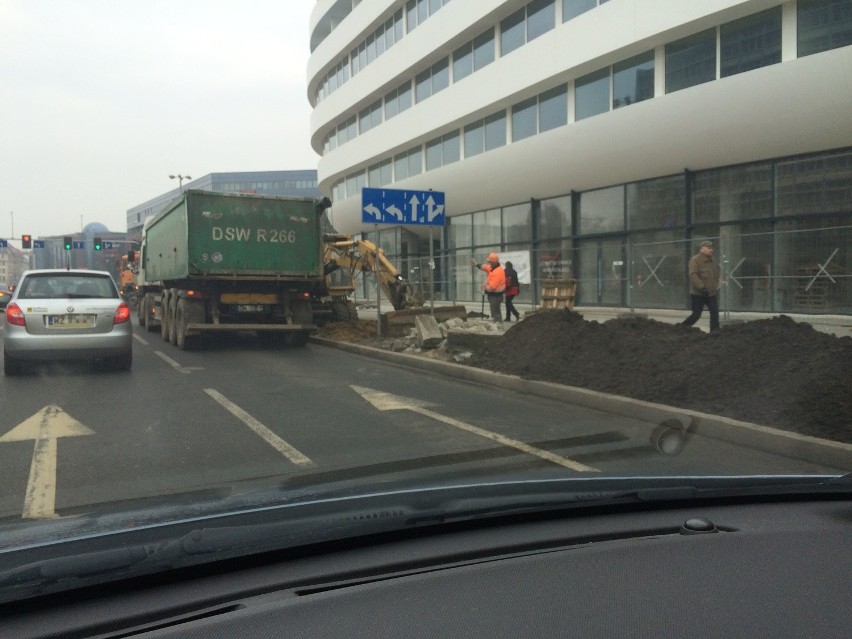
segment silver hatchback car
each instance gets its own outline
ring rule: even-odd
[[[4,371],[6,375],[19,374],[25,362],[50,362],[68,360],[106,360],[114,370],[130,370],[132,363],[132,330],[129,307],[121,298],[110,274],[104,271],[46,269],[25,271],[5,310],[4,353]]]

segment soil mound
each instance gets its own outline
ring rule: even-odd
[[[519,323],[468,360],[470,365],[528,378],[585,388],[724,416],[839,441],[852,442],[852,338],[827,335],[784,316],[729,326],[709,335],[699,329],[639,318],[614,319],[603,323],[585,321],[579,313],[562,310],[537,312]]]

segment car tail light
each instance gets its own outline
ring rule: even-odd
[[[26,326],[26,320],[24,314],[20,308],[16,303],[10,303],[6,308],[6,322],[11,325]]]
[[[122,301],[119,305],[115,313],[114,318],[114,324],[118,324],[126,322],[130,320],[130,309],[127,303]]]

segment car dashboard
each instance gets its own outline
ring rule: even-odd
[[[480,521],[433,525],[411,531],[373,536],[239,558],[7,604],[0,609],[0,637],[156,637],[160,638],[261,637],[591,637],[846,636],[852,624],[850,529],[852,504],[847,497],[831,499],[688,504],[664,507],[595,508],[587,512],[503,517]]]

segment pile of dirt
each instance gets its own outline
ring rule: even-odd
[[[728,326],[710,335],[698,329],[638,318],[615,319],[602,323],[585,321],[580,314],[564,310],[539,312],[518,323],[469,360],[470,365],[531,379],[570,385],[710,413],[830,439],[852,443],[852,338],[827,335],[785,316]]]
[[[585,320],[580,314],[565,310],[539,312],[527,316],[466,361],[468,365],[531,379],[569,385],[715,414],[819,437],[852,443],[852,338],[831,336],[784,316],[724,327],[720,332],[708,334],[699,329],[639,318],[614,319],[603,323]],[[391,350],[394,338],[376,338],[376,321],[360,320],[353,322],[328,324],[317,331],[320,337]],[[448,354],[424,351],[430,357]]]

